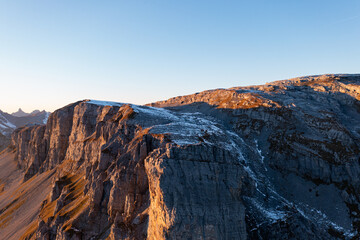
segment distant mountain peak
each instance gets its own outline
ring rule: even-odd
[[[27,116],[30,114],[25,112],[20,108],[19,108],[17,112],[12,113],[11,115],[18,117],[22,117]]]
[[[34,115],[40,113],[40,110],[35,110],[31,112],[30,115]]]
[[[41,111],[37,109],[29,113],[25,112],[20,108],[19,108],[17,112],[14,112],[10,114],[13,116],[18,117],[22,117],[35,116],[39,114],[46,113],[46,111],[45,110]]]
[[[11,134],[16,128],[24,126],[30,124],[46,124],[48,118],[50,113],[43,110],[44,111],[35,110],[30,113],[25,112],[20,108],[19,107],[18,111],[11,114],[4,112],[0,110],[0,133],[5,136],[9,138]],[[1,151],[3,147],[2,147],[0,142],[0,151]]]

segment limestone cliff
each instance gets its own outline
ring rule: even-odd
[[[1,197],[14,189],[33,189],[30,183],[50,179],[52,184],[43,197],[38,198],[41,204],[26,221],[30,222],[21,234],[24,239],[245,239],[345,239],[358,238],[360,229],[360,196],[359,192],[360,132],[360,75],[323,75],[287,80],[256,86],[213,90],[186,96],[178,97],[144,106],[87,100],[68,105],[51,114],[46,125],[19,128],[12,135],[13,152],[17,166],[22,170],[21,179],[15,187],[5,181],[0,197],[0,233],[7,233],[15,220],[18,209],[17,202],[25,206],[30,199],[20,194],[12,202]]]

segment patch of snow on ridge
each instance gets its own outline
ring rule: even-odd
[[[2,125],[6,128],[16,129],[16,126],[10,122],[5,118],[3,118],[3,122],[0,123]]]
[[[266,208],[262,206],[259,202],[254,199],[253,199],[252,203],[267,219],[269,219],[273,222],[275,222],[282,219],[285,219],[286,215],[286,213],[285,212],[274,209]]]
[[[340,232],[343,232],[344,235],[351,238],[355,236],[355,233],[350,230],[352,229],[348,229],[343,227],[328,219],[327,215],[320,211],[320,210],[313,208],[306,204],[302,203],[298,204],[293,204],[297,211],[304,217],[312,221],[315,221],[324,225],[333,227],[335,229]]]
[[[163,108],[159,108],[147,106],[143,106],[135,105],[131,104],[130,106],[134,109],[135,112],[142,113],[150,115],[157,117],[160,117],[171,120],[178,120],[180,119],[169,110]]]
[[[174,142],[180,145],[196,144],[202,141],[208,144],[212,145],[211,141],[206,138],[217,137],[222,134],[222,130],[216,126],[216,122],[206,119],[204,115],[200,113],[183,113],[176,116],[167,109],[165,113],[172,114],[167,116],[169,120],[169,118],[173,121],[169,123],[156,125],[152,127],[150,131],[153,133],[169,133],[173,141]],[[171,118],[170,116],[175,116]]]
[[[45,124],[46,124],[48,119],[50,115],[49,111],[48,113],[47,111],[44,119],[43,122]]]
[[[123,105],[123,103],[114,102],[110,101],[106,101],[94,100],[85,100],[86,103],[95,104],[93,105],[108,106],[119,106],[119,107]]]
[[[197,142],[182,140],[174,140],[172,141],[178,145],[182,145],[181,146],[185,145],[189,145],[194,144]]]
[[[259,180],[256,176],[250,176],[256,181],[255,184],[257,193],[263,195],[259,198],[249,197],[244,197],[244,199],[254,207],[267,219],[272,223],[274,223],[280,220],[286,220],[288,212],[286,209],[291,208],[293,209],[303,217],[308,220],[312,222],[317,222],[324,227],[327,228],[331,227],[344,234],[345,237],[351,238],[356,235],[350,230],[340,226],[329,219],[326,214],[317,209],[311,207],[303,203],[299,203],[291,202],[286,199],[277,193],[266,179]],[[269,192],[265,195],[259,188],[266,188]],[[290,217],[294,213],[290,212]],[[285,205],[287,208],[283,209]]]
[[[16,126],[8,121],[7,121],[6,125],[10,127],[11,128],[16,129]]]
[[[16,130],[16,126],[7,120],[4,116],[0,115],[1,119],[0,117],[0,133],[3,135],[9,135],[15,128]]]
[[[2,124],[0,122],[0,133],[4,135],[6,134],[6,130],[5,132],[6,127]]]
[[[255,140],[255,143],[257,152],[259,155],[261,159],[261,162],[264,163],[264,155],[263,157],[262,152],[259,148],[258,144],[258,140]]]
[[[244,157],[239,146],[242,146],[243,141],[236,133],[225,130],[219,127],[219,122],[215,119],[198,112],[192,113],[177,113],[164,109],[166,114],[170,114],[167,119],[172,121],[161,124],[153,125],[150,130],[151,133],[164,133],[169,134],[169,136],[174,143],[178,145],[186,145],[202,143],[215,146],[229,151],[238,155],[240,161],[244,161]],[[146,110],[155,110],[153,108]],[[171,118],[170,116],[176,116]]]

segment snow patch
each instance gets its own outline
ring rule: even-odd
[[[268,170],[265,164],[264,165],[264,160],[265,158],[262,153],[262,152],[259,147],[258,145],[258,141],[259,140],[255,139],[256,150],[260,158],[261,163],[263,166],[265,170],[265,171],[269,171]]]
[[[16,130],[16,126],[9,121],[6,117],[1,114],[0,115],[0,133],[3,135],[7,135],[13,131],[15,128]]]
[[[268,219],[273,222],[273,223],[279,220],[285,219],[286,215],[286,213],[285,212],[274,209],[268,209],[262,206],[259,202],[254,199],[252,202],[255,207]]]
[[[317,209],[311,208],[309,205],[301,203],[303,204],[295,205],[294,206],[299,213],[304,217],[309,220],[313,222],[315,219],[315,221],[327,226],[330,227],[330,226],[338,231],[343,233],[345,236],[350,238],[355,237],[355,233],[348,229],[346,229],[338,225],[332,221],[328,219],[327,215],[325,214],[321,211]]]
[[[197,143],[194,141],[180,140],[178,139],[177,141],[176,139],[172,141],[174,142],[174,143],[181,146],[195,144]]]
[[[147,106],[143,106],[135,105],[131,104],[130,106],[134,109],[135,112],[142,113],[155,116],[156,117],[160,117],[172,120],[178,120],[178,117],[176,116],[170,111],[166,109],[162,108],[151,107]]]
[[[258,180],[255,174],[251,169],[249,166],[245,166],[244,168],[245,170],[254,181],[255,179],[255,184],[257,188],[257,184]]]
[[[86,100],[86,103],[97,105],[104,106],[118,106],[120,107],[124,104],[122,103],[114,102],[110,101],[106,101],[92,100]]]
[[[16,129],[16,126],[10,122],[2,115],[0,115],[1,118],[0,119],[1,122],[0,123],[1,124],[3,128],[7,128]]]
[[[264,163],[264,155],[263,157],[262,152],[259,148],[258,144],[258,140],[255,139],[255,143],[257,152],[260,157],[262,163]]]
[[[151,108],[147,108],[136,106],[137,111],[152,111],[150,113],[171,120],[172,121],[165,124],[160,124],[152,126],[150,132],[155,133],[168,133],[173,142],[179,145],[183,145],[196,144],[200,142],[210,145],[216,145],[216,146],[236,154],[239,156],[239,161],[244,161],[245,159],[239,146],[243,141],[238,135],[230,131],[224,130],[218,127],[219,123],[211,117],[198,112],[192,113],[175,113],[165,109]]]
[[[45,117],[43,121],[44,124],[46,124],[48,119],[50,115],[50,113],[48,112],[46,112]]]
[[[163,114],[164,118],[172,120],[172,122],[166,124],[162,124],[156,125],[151,128],[151,132],[156,133],[169,133],[173,141],[174,142],[180,145],[194,144],[199,142],[199,137],[202,137],[204,142],[207,141],[206,136],[218,135],[221,130],[217,126],[216,128],[216,123],[207,119],[200,113],[191,113],[193,114],[185,113],[176,115],[165,109],[155,109],[158,111],[157,114]],[[151,109],[154,110],[154,108]]]

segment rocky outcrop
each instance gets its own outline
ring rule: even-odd
[[[52,187],[40,209],[38,217],[24,234],[23,238],[48,239],[206,239],[349,239],[359,237],[359,162],[360,115],[359,95],[360,75],[326,75],[301,78],[255,86],[215,90],[179,97],[145,106],[88,100],[81,101],[67,106],[52,113],[46,125],[20,128],[13,133],[12,138],[17,164],[24,171],[23,184],[50,171],[55,172]]]

